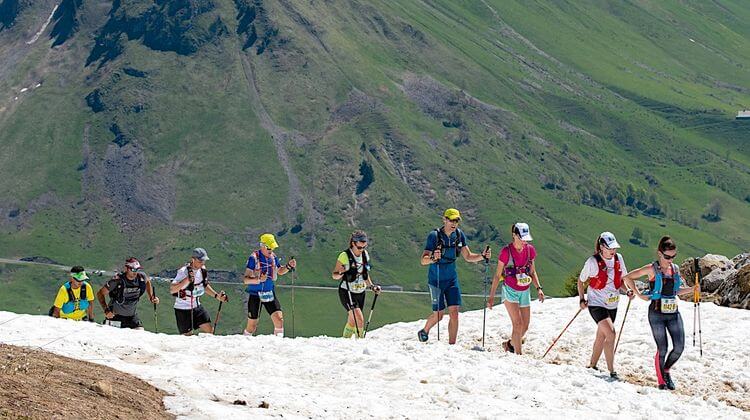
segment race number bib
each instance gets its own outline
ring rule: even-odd
[[[608,295],[606,301],[607,304],[614,304],[618,302],[619,300],[619,294],[615,293],[611,293],[609,294]]]
[[[528,286],[532,283],[532,278],[526,274],[518,274],[516,277],[517,285],[520,286]]]
[[[351,292],[354,293],[361,293],[365,291],[366,289],[366,283],[363,281],[359,281],[351,284]]]
[[[273,290],[269,290],[271,291],[262,291],[258,292],[258,296],[259,296],[261,302],[270,302],[274,301],[274,294]]]
[[[677,300],[676,298],[661,298],[661,311],[662,313],[666,313],[668,314],[677,312],[678,307]]]
[[[121,321],[106,320],[104,325],[108,325],[117,328],[121,328]]]

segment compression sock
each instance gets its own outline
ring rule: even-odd
[[[343,331],[343,338],[350,338],[354,335],[356,331],[354,326],[348,323],[347,323]]]

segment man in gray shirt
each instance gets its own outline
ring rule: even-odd
[[[143,326],[137,314],[137,307],[140,297],[147,291],[150,301],[155,304],[159,304],[159,298],[154,295],[151,282],[147,275],[137,271],[142,267],[136,258],[128,258],[125,263],[124,271],[116,275],[106,283],[97,293],[97,298],[105,313],[105,324],[121,328],[127,328],[143,330]],[[111,298],[108,306],[106,302],[107,294]]]

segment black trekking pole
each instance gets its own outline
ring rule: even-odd
[[[220,301],[218,309],[214,323],[213,328],[213,333],[216,334],[216,331],[220,316],[221,310],[222,310],[222,306],[224,302],[225,301],[221,300]],[[225,295],[224,291],[219,294],[221,295]]]
[[[699,290],[700,282],[702,276],[700,271],[699,260],[698,258],[694,258],[694,293],[694,313],[693,336],[693,346],[695,346],[695,337],[696,315],[697,313],[697,318],[699,341],[700,356],[702,357],[702,335],[700,313],[700,302],[701,298]]]
[[[155,302],[153,303],[154,313],[155,333],[158,333],[158,320],[157,309],[157,305]],[[155,299],[157,297],[156,292],[153,281],[152,283],[151,281],[152,294]]]
[[[355,329],[358,339],[360,336],[360,332],[355,310],[351,293],[348,281],[345,281],[348,296],[349,304],[349,308],[350,308],[355,325]]]
[[[435,261],[436,267],[436,275],[437,279],[436,281],[437,285],[435,289],[438,297],[434,299],[437,301],[436,321],[437,325],[437,340],[440,341],[440,304],[442,300],[440,290],[440,273],[439,266],[440,268],[439,260],[442,259],[442,242],[438,231],[438,243],[436,249],[441,251],[441,258]]]
[[[291,326],[292,334],[292,338],[296,338],[295,331],[295,282],[297,278],[296,267],[291,267],[292,275],[292,289],[291,294],[292,316]],[[295,256],[291,256],[289,260],[294,260]]]
[[[486,257],[484,257],[484,264],[485,266],[483,283],[484,281],[484,302],[483,313],[482,336],[482,343],[481,348],[477,346],[473,346],[472,350],[481,351],[485,351],[486,312],[487,306],[487,289],[489,270],[489,259]],[[483,255],[489,251],[490,247],[488,244],[485,248]]]
[[[375,294],[369,315],[365,327],[363,334],[363,338],[365,338],[368,330],[373,313],[376,302],[379,295],[380,294]]]

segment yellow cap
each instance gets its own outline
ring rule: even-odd
[[[450,220],[461,219],[461,217],[460,213],[457,209],[453,208],[450,208],[444,211],[444,217]]]
[[[264,245],[268,248],[272,250],[276,249],[279,246],[275,239],[274,235],[269,233],[265,233],[267,234],[262,234],[260,237],[260,243]]]

